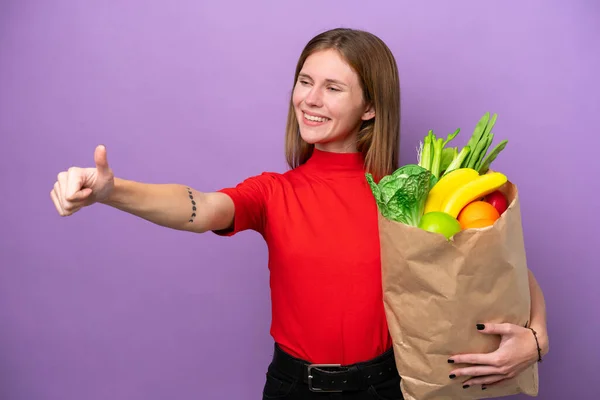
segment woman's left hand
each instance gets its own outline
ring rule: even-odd
[[[514,377],[538,360],[538,352],[535,338],[531,330],[514,324],[504,323],[502,324],[485,324],[483,330],[479,324],[477,328],[483,334],[501,335],[501,341],[499,347],[496,351],[485,354],[463,354],[450,357],[449,363],[468,364],[464,367],[451,371],[450,379],[456,379],[462,376],[472,377],[463,383],[464,387],[479,385],[490,386]]]

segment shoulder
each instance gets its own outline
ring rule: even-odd
[[[282,179],[283,174],[275,172],[270,172],[266,171],[258,174],[247,177],[240,181],[234,185],[228,186],[217,191],[230,195],[231,197],[244,196],[253,196],[268,197],[279,184]]]
[[[277,184],[284,180],[285,180],[286,173],[283,173],[266,171],[255,175],[250,176],[244,179],[239,183],[235,186],[237,187],[254,186],[258,185],[263,186],[272,186]]]
[[[236,184],[228,187],[223,188],[219,191],[233,195],[238,194],[246,194],[261,195],[261,197],[270,197],[274,194],[279,193],[283,193],[295,190],[297,186],[302,185],[304,175],[302,166],[282,172],[266,171],[253,175],[247,177],[240,181]]]
[[[292,169],[283,172],[265,171],[255,175],[250,176],[246,178],[238,184],[238,186],[243,185],[251,184],[274,185],[279,185],[291,182],[297,177],[302,175],[302,166]]]

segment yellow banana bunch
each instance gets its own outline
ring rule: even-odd
[[[491,172],[480,176],[459,187],[445,197],[441,204],[441,211],[442,211],[456,218],[460,212],[467,204],[492,192],[498,189],[507,182],[507,177],[503,174],[499,172]]]
[[[441,211],[443,202],[448,196],[467,184],[480,176],[476,170],[471,168],[459,168],[443,176],[432,188],[429,193],[425,204],[424,213],[435,211]]]

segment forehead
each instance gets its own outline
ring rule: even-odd
[[[302,68],[301,73],[309,75],[312,79],[319,80],[338,80],[351,85],[358,84],[358,76],[352,68],[337,51],[330,49],[326,50],[321,50],[310,55],[305,61]]]

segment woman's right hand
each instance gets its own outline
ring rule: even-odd
[[[65,171],[59,173],[56,181],[50,195],[58,213],[62,216],[68,216],[73,214],[83,207],[88,206],[94,203],[105,201],[114,189],[114,175],[107,162],[107,152],[105,147],[101,145],[95,148],[94,158],[96,166],[92,168],[86,168],[72,167]]]

